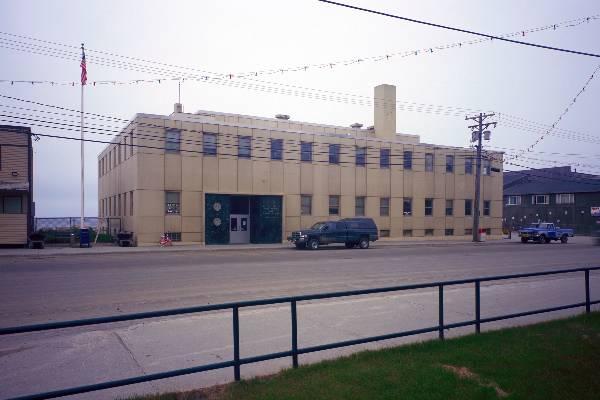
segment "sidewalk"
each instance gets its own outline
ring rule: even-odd
[[[68,247],[48,245],[43,249],[34,249],[18,248],[10,249],[4,248],[0,249],[0,257],[34,257],[49,256],[82,255],[120,254],[143,253],[172,252],[225,251],[279,250],[296,250],[291,244],[287,243],[279,244],[244,244],[222,245],[187,244],[176,244],[166,247],[148,245],[136,247],[120,247],[110,244],[98,244],[90,248]],[[389,247],[406,247],[429,246],[440,247],[464,245],[481,246],[509,244],[512,240],[502,239],[492,239],[485,242],[475,243],[469,240],[415,240],[381,239],[370,246],[374,248]]]

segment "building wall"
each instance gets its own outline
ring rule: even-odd
[[[376,138],[372,131],[214,113],[208,115],[174,114],[170,117],[138,115],[119,137],[99,155],[99,191],[101,216],[113,215],[122,217],[125,229],[134,232],[139,243],[157,243],[162,232],[182,232],[182,242],[204,242],[204,195],[208,193],[271,195],[283,195],[283,226],[284,238],[293,231],[322,220],[354,216],[356,196],[365,196],[365,215],[374,218],[380,230],[389,231],[391,237],[425,237],[426,231],[433,229],[433,237],[445,237],[446,229],[454,229],[454,237],[463,237],[472,226],[472,217],[464,215],[464,198],[474,199],[474,175],[464,175],[464,156],[473,157],[472,150],[419,144],[415,135],[397,135],[393,141]],[[502,173],[482,177],[482,199],[491,201],[491,216],[482,216],[481,227],[491,229],[491,236],[501,236],[502,200]],[[108,213],[106,204],[131,192],[135,195],[133,216],[129,216],[129,208],[123,208],[119,216],[113,210]],[[165,191],[181,192],[181,211],[179,215],[165,215]],[[181,129],[180,152],[165,152],[165,132],[167,128]],[[218,134],[217,156],[202,155],[202,133]],[[248,159],[238,158],[238,136],[252,136],[252,157]],[[132,130],[134,134],[133,154],[114,162],[118,149]],[[283,160],[270,160],[270,138],[283,140]],[[300,141],[313,143],[313,162],[300,161]],[[379,149],[383,147],[391,149],[391,168],[379,168]],[[312,195],[312,215],[300,215],[300,195]],[[328,212],[329,195],[340,195],[340,215],[330,216]],[[367,166],[355,166],[355,146],[367,147]],[[339,165],[329,164],[329,143],[341,144]],[[413,151],[412,170],[403,169],[403,151]],[[424,198],[434,198],[434,212],[432,216],[424,216]],[[380,216],[380,200],[383,196],[390,199],[389,216]],[[425,153],[434,153],[434,172],[425,172]],[[455,156],[454,173],[446,173],[445,158],[448,153]],[[403,215],[403,198],[413,198],[411,217]],[[454,200],[453,216],[445,216],[445,199]],[[107,168],[110,158],[112,166]]]
[[[507,205],[507,195],[504,199],[504,216],[503,220],[506,227],[516,230],[531,223],[539,221],[546,222],[552,222],[561,227],[574,229],[576,235],[589,235],[594,231],[600,229],[600,225],[597,222],[600,218],[591,216],[591,206],[600,207],[600,192],[593,192],[589,193],[574,193],[574,198],[575,202],[572,204],[556,204],[556,194],[549,194],[549,205],[532,204],[532,195],[521,195],[521,205]]]
[[[32,217],[30,213],[31,184],[30,157],[32,156],[29,129],[20,127],[0,126],[0,245],[23,245],[27,243],[32,224]],[[16,211],[5,206],[5,201],[16,198],[20,199],[20,210]]]

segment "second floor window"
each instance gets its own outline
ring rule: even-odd
[[[490,216],[491,210],[491,201],[487,200],[484,200],[483,205],[483,215],[486,216]]]
[[[465,174],[468,175],[472,175],[473,171],[473,159],[472,157],[469,157],[465,158]]]
[[[454,171],[454,156],[452,155],[446,155],[446,172],[449,173],[453,173]]]
[[[390,149],[380,149],[380,168],[390,168]]]
[[[491,171],[491,161],[488,159],[483,159],[482,162],[482,174],[485,175],[490,175]]]
[[[165,150],[171,152],[180,152],[180,139],[181,131],[177,129],[169,129],[166,131]],[[120,145],[119,147],[119,159],[120,157]]]
[[[283,139],[271,139],[271,159],[274,160],[282,160],[283,150]]]
[[[403,168],[406,170],[411,170],[412,168],[412,151],[404,151],[403,156]]]
[[[434,170],[434,154],[430,153],[426,153],[425,156],[425,171],[428,172],[433,172]]]
[[[340,145],[338,144],[329,144],[329,163],[332,164],[339,164],[340,162]]]
[[[310,162],[312,161],[312,142],[301,142],[301,150],[300,148],[301,154],[301,161]]]
[[[203,152],[204,156],[213,156],[217,154],[217,138],[216,134],[208,133],[204,133],[203,136]]]
[[[251,137],[249,136],[239,136],[238,139],[238,157],[243,158],[251,158]]]
[[[168,191],[166,192],[165,193],[165,198],[166,202],[165,209],[166,214],[180,214],[180,192],[176,192]]]
[[[365,166],[366,164],[366,148],[364,147],[356,147],[356,155],[355,164],[358,166]]]

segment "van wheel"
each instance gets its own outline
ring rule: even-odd
[[[544,237],[544,242],[547,244],[551,242],[551,239],[547,237],[545,239]]]
[[[311,239],[308,243],[308,248],[312,250],[317,250],[319,247],[319,241],[316,239]]]
[[[366,238],[361,238],[359,242],[359,247],[362,249],[368,249],[370,244],[368,239]]]
[[[347,249],[351,249],[355,247],[355,243],[351,242],[345,242],[345,246]]]
[[[561,236],[561,240],[560,238],[561,243],[566,244],[568,241],[568,236],[566,235]]]

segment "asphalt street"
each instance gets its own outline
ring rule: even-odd
[[[289,295],[366,288],[455,279],[600,265],[600,247],[593,247],[583,237],[568,244],[528,245],[512,242],[439,246],[376,246],[366,251],[331,248],[313,252],[287,249],[138,254],[0,258],[0,327],[41,322]],[[0,337],[0,398],[228,360],[232,358],[231,311],[211,313]],[[307,302],[298,305],[299,346],[303,347],[437,325],[437,290],[425,290]],[[482,285],[482,317],[491,316],[584,301],[583,273],[504,281]],[[290,305],[245,308],[240,312],[241,356],[246,357],[290,349]],[[227,369],[77,396],[84,399],[113,399],[119,395],[188,389],[231,381],[232,369]],[[445,288],[446,324],[474,319],[473,284]],[[347,354],[354,351],[434,338],[435,333],[304,355],[300,357],[301,364]],[[286,358],[242,367],[242,377],[268,374],[290,366],[292,361]],[[483,330],[559,317],[582,311],[578,309],[487,324]],[[600,274],[594,273],[591,280],[592,299],[600,299]],[[448,337],[473,332],[473,326],[447,331]]]

